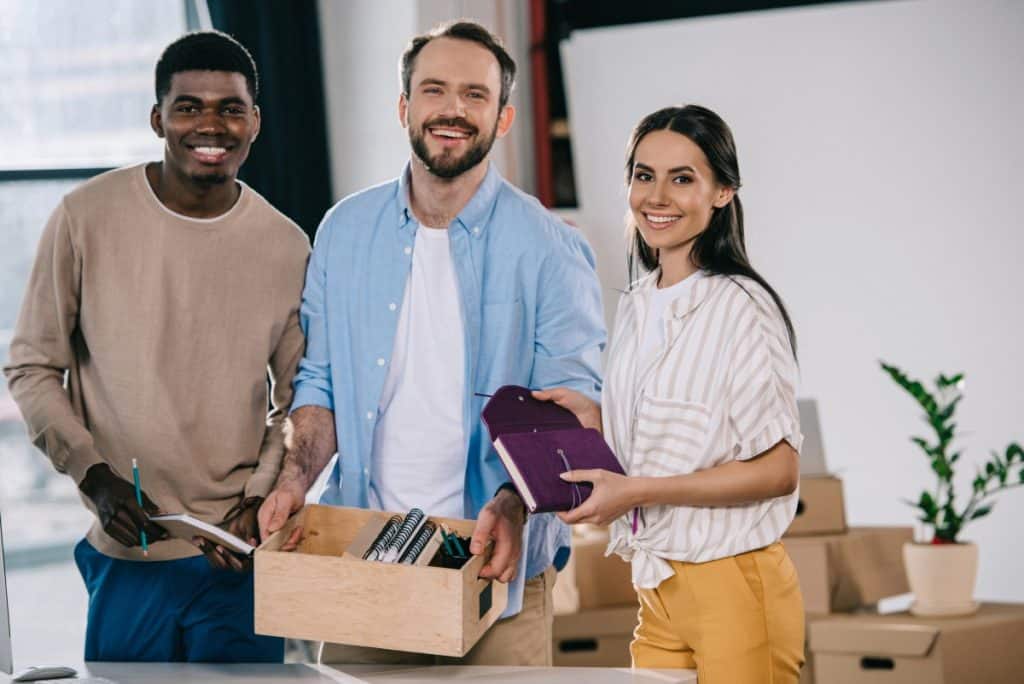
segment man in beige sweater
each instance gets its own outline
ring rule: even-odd
[[[74,553],[90,596],[85,653],[86,660],[281,661],[283,641],[252,633],[252,574],[240,559],[205,542],[173,539],[147,519],[146,512],[186,512],[250,540],[259,537],[255,514],[279,473],[283,450],[283,422],[292,398],[292,379],[304,347],[298,312],[309,243],[300,229],[235,177],[260,129],[256,67],[246,49],[225,34],[206,32],[181,37],[166,49],[156,67],[156,101],[151,114],[151,127],[165,142],[163,161],[115,170],[90,180],[64,197],[43,233],[4,372],[36,445],[47,454],[56,469],[73,478],[97,520]],[[137,458],[146,508],[136,505],[131,460]],[[145,530],[149,553],[139,546]]]

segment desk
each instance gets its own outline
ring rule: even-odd
[[[323,684],[441,682],[511,682],[515,684],[580,684],[691,684],[697,682],[696,672],[689,670],[637,670],[610,668],[551,667],[441,666],[424,667],[363,665],[337,666],[297,664],[103,663],[89,663],[75,666],[81,677],[102,677],[118,684],[238,684],[242,683],[279,684],[298,682],[305,684]],[[7,684],[10,678],[0,674],[0,682]],[[75,679],[55,680],[73,684]]]

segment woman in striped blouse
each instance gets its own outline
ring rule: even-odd
[[[797,372],[794,331],[780,297],[749,263],[745,250],[738,164],[731,129],[713,111],[694,105],[662,109],[644,118],[632,133],[626,165],[632,235],[630,271],[638,261],[649,274],[634,284],[619,304],[601,406],[570,390],[560,387],[535,394],[573,410],[586,426],[600,427],[629,475],[582,469],[562,475],[565,480],[593,482],[593,493],[580,507],[561,515],[566,522],[611,525],[611,549],[632,562],[632,575],[640,597],[639,623],[631,649],[634,667],[696,668],[701,684],[796,683],[803,660],[804,618],[796,572],[779,540],[792,519],[797,505],[798,455],[801,439],[795,395]]]

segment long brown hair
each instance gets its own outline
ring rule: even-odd
[[[688,138],[702,150],[719,184],[736,190],[729,204],[721,208],[714,208],[708,227],[695,238],[689,258],[695,266],[711,273],[729,276],[743,276],[755,281],[770,294],[782,315],[786,326],[792,351],[796,357],[796,337],[790,317],[780,296],[750,264],[745,247],[743,212],[738,192],[741,184],[735,145],[730,127],[714,112],[697,104],[663,108],[643,118],[633,130],[628,146],[625,169],[627,186],[632,182],[636,150],[640,141],[653,131],[670,130]],[[639,274],[638,265],[651,272],[658,267],[659,251],[648,246],[630,215],[631,246],[628,253],[627,264],[631,280],[636,280]]]

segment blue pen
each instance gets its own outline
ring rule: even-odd
[[[133,458],[132,461],[132,468],[135,491],[137,502],[140,508],[143,508],[142,496],[137,460]],[[145,530],[140,530],[141,545],[144,556],[148,556],[148,549],[147,536]]]

